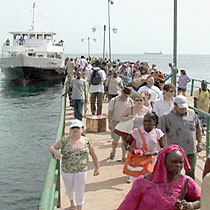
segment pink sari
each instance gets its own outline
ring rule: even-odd
[[[142,177],[138,178],[134,183],[130,191],[118,209],[119,210],[177,210],[176,205],[177,201],[181,196],[187,177],[188,176],[182,175],[180,179],[172,183],[168,184],[158,184],[145,179]],[[186,197],[188,201],[193,201],[200,200],[201,193],[199,188],[193,179],[190,178],[187,191],[186,193]]]
[[[181,151],[184,157],[185,163],[185,169],[190,169],[190,167],[186,154],[183,149],[176,145],[172,145],[172,146],[162,149],[159,154],[155,165],[154,170],[148,180],[141,176],[134,183],[130,191],[124,200],[119,207],[118,210],[177,210],[176,205],[177,202],[180,198],[182,194],[185,184],[187,177],[186,175],[181,175],[179,179],[174,182],[168,184],[167,177],[167,171],[165,167],[165,159],[168,153],[172,151],[177,150]],[[193,179],[190,178],[187,190],[185,195],[186,201],[193,201],[200,200],[201,194],[200,190],[198,186]]]

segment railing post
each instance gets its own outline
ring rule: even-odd
[[[57,180],[56,186],[56,190],[58,193],[57,207],[61,207],[61,195],[60,191],[61,187],[60,189],[61,186],[60,181],[61,176],[60,175],[60,160],[57,161],[57,166],[56,167],[58,171]]]
[[[177,83],[177,67],[175,66],[173,66],[173,70],[172,83],[175,87],[176,89]]]
[[[194,79],[192,79],[191,87],[191,91],[190,95],[193,96],[194,84]]]
[[[208,116],[207,118],[207,122],[206,135],[206,156],[210,155],[209,154],[210,147],[209,140],[209,135],[210,123],[210,119]]]

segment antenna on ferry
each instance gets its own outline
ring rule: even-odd
[[[35,1],[33,4],[33,9],[32,13],[33,11],[32,19],[32,23],[30,31],[34,31],[35,29]]]
[[[35,6],[35,1],[33,4],[33,14],[32,25],[34,25],[35,18],[34,14]]]

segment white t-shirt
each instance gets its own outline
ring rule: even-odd
[[[104,93],[104,86],[103,82],[106,80],[106,76],[105,72],[98,67],[94,68],[96,67],[92,68],[96,70],[97,68],[98,70],[98,72],[101,78],[101,83],[97,85],[91,85],[90,83],[90,93],[95,93],[97,92]],[[89,82],[90,82],[91,76],[93,72],[93,71],[92,69],[89,73],[87,80]]]
[[[113,77],[109,78],[108,78],[106,82],[106,86],[108,87],[108,94],[112,95],[116,95],[120,93],[122,88],[123,88],[123,86],[122,79],[119,77],[115,78]]]
[[[153,152],[157,150],[159,150],[159,141],[164,135],[164,134],[161,129],[155,128],[151,131],[149,133],[145,131],[143,127],[140,127],[141,131],[145,138],[145,139],[149,152]],[[138,129],[140,128],[134,128],[131,134],[136,141],[136,146],[139,150],[140,149],[143,147],[143,140],[142,140]]]
[[[82,57],[79,61],[79,66],[82,70],[83,69],[85,68],[87,64],[87,60],[83,58]]]
[[[132,106],[134,103],[132,99],[128,97],[126,101],[122,101],[119,97],[121,96],[117,96],[117,97],[112,98],[109,103],[108,109],[109,111],[113,111],[112,114],[112,120],[116,121],[120,121],[121,116],[127,108]]]
[[[171,104],[169,104],[164,100],[166,99],[159,99],[161,100],[156,101],[153,106],[153,111],[158,115],[156,116],[160,117],[164,114],[166,114],[170,112],[174,107],[174,103],[172,100]]]

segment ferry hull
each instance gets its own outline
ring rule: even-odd
[[[44,69],[32,67],[15,67],[11,68],[11,67],[9,68],[1,68],[1,69],[5,76],[5,79],[11,81],[17,81],[22,82],[26,84],[33,83],[41,81],[53,80],[62,79],[63,77],[62,73],[62,69],[56,69],[58,70],[52,69]]]
[[[18,57],[6,58],[1,58],[0,61],[0,65],[1,69],[5,76],[5,79],[8,80],[15,81],[19,81],[27,84],[28,83],[32,83],[42,81],[61,79],[62,79],[63,65],[63,60],[61,59],[57,59],[37,58],[33,58],[22,56],[16,56]]]

